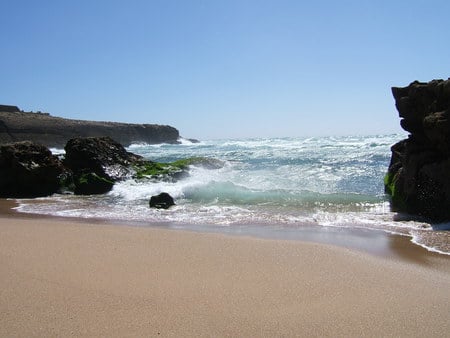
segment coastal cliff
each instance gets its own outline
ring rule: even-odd
[[[435,80],[425,83],[416,81],[405,87],[393,87],[392,91],[401,120],[401,127],[410,133],[407,139],[403,140],[392,146],[392,158],[385,180],[386,192],[392,196],[392,205],[394,210],[422,216],[438,222],[450,220],[450,79],[446,80]]]
[[[63,148],[69,139],[77,137],[100,137],[105,136],[110,137],[125,146],[139,142],[151,144],[166,143],[177,143],[180,135],[177,129],[173,127],[165,125],[147,124],[134,124],[111,122],[76,120],[55,117],[45,113],[22,112],[15,106],[0,105],[0,143],[6,143],[22,141],[30,141],[39,143],[49,147]]]

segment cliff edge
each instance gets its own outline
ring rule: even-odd
[[[111,122],[76,120],[68,119],[52,116],[46,113],[36,112],[38,113],[20,111],[16,106],[12,106],[0,105],[0,143],[6,143],[22,141],[30,141],[39,143],[49,147],[63,148],[69,139],[77,137],[110,137],[125,146],[139,142],[151,144],[166,143],[178,143],[179,133],[177,129],[173,127],[165,125],[147,124],[135,124]]]
[[[392,146],[392,155],[390,165],[385,180],[385,191],[392,196],[392,206],[394,210],[422,216],[437,222],[450,221],[450,79],[446,80],[435,80],[425,83],[416,81],[405,87],[393,87],[392,92],[401,121],[402,128],[410,133],[408,138]]]

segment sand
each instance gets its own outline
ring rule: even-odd
[[[448,337],[450,331],[450,260],[445,257],[436,258],[439,264],[418,264],[412,260],[394,259],[329,245],[295,241],[262,239],[161,229],[86,223],[42,218],[24,218],[4,213],[0,218],[0,337],[88,336],[95,337],[199,336],[218,337],[329,336],[338,337],[387,336]]]

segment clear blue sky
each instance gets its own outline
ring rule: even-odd
[[[229,0],[140,0],[114,1],[92,0],[42,1],[0,0],[1,25],[0,38],[2,49],[0,56],[0,103],[17,105],[24,110],[45,111],[57,116],[79,119],[168,124],[177,127],[183,136],[203,139],[237,137],[268,137],[366,134],[400,132],[399,121],[390,90],[390,86],[405,86],[415,80],[426,81],[450,76],[450,32],[449,23],[450,1],[418,0],[339,1]]]

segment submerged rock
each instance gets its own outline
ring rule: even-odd
[[[448,80],[434,80],[428,83],[414,82],[404,88],[391,88],[399,115],[402,119],[400,123],[403,129],[411,133],[407,138],[392,146],[392,156],[385,182],[385,190],[392,198],[392,206],[394,210],[405,212],[426,217],[434,221],[450,221],[450,96],[450,79]]]
[[[174,200],[168,193],[163,192],[158,195],[153,196],[150,198],[149,205],[152,208],[163,209],[167,209],[172,206],[175,205]]]
[[[27,198],[47,196],[59,191],[65,179],[70,179],[71,173],[64,167],[59,159],[55,156],[44,146],[28,141],[0,145],[0,197],[7,197]]]

